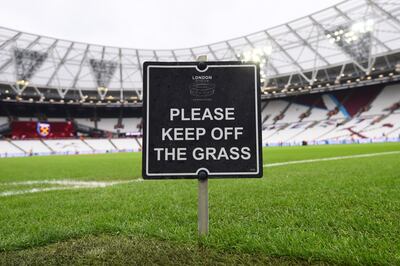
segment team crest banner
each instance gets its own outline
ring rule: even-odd
[[[47,137],[50,133],[50,124],[48,123],[44,123],[38,122],[37,125],[37,133],[42,137]]]

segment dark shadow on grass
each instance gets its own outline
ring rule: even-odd
[[[45,246],[20,250],[0,252],[0,265],[95,265],[197,265],[326,265],[330,264],[326,262],[299,259],[290,257],[274,257],[259,253],[253,254],[219,250],[207,247],[199,241],[199,245],[191,245],[175,242],[152,239],[141,237],[134,237],[101,235],[99,236],[89,236],[77,239],[74,239]]]

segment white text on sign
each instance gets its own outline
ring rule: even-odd
[[[197,141],[207,136],[216,141],[238,140],[244,133],[244,127],[216,127],[208,130],[203,127],[170,127],[161,129],[161,139],[164,142],[179,141]],[[235,121],[235,108],[228,107],[226,108],[191,108],[187,110],[183,108],[170,108],[169,113],[169,121],[203,121],[207,120],[222,121]],[[227,148],[222,147],[218,148],[212,147],[195,147],[191,150],[190,155],[194,160],[249,160],[251,157],[250,147],[234,147]],[[158,147],[154,149],[158,161],[184,161],[188,159],[188,150],[184,147]]]

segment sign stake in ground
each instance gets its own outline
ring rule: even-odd
[[[208,193],[208,176],[206,171],[203,170],[198,173],[198,232],[200,236],[204,236],[208,234],[209,222],[209,216]],[[197,61],[205,63],[207,60],[207,55],[202,55],[204,56],[199,56]]]
[[[208,195],[208,179],[207,174],[204,170],[199,173],[198,180],[198,232],[200,236],[203,236],[208,234],[209,221],[209,216]]]
[[[142,174],[144,179],[177,179],[181,178],[198,179],[198,227],[199,235],[204,237],[208,232],[208,178],[262,177],[261,129],[259,68],[258,64],[247,62],[209,62],[206,57],[200,57],[197,62],[145,62],[143,66],[144,71],[143,88],[143,147]]]

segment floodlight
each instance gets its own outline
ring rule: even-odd
[[[103,93],[108,91],[108,88],[103,86],[100,86],[96,89],[98,89],[98,91]]]
[[[263,68],[267,62],[269,56],[271,55],[272,51],[272,47],[270,46],[266,46],[261,48],[259,47],[253,48],[253,49],[242,53],[240,56],[240,58],[244,61],[253,61],[257,63],[260,63],[261,67]]]
[[[16,84],[22,86],[26,86],[30,83],[26,80],[20,79],[22,80],[18,80],[17,79]]]

